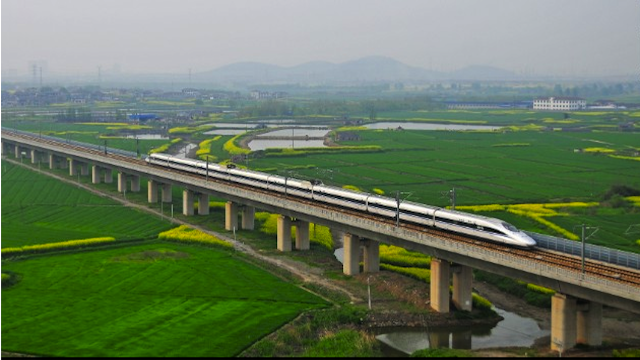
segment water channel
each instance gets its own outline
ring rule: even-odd
[[[442,130],[459,131],[472,130],[474,131],[481,130],[498,131],[501,127],[494,126],[478,125],[454,124],[439,124],[431,123],[409,122],[380,122],[378,123],[368,124],[363,126],[369,129],[396,129],[399,127],[406,130]]]
[[[499,308],[493,308],[504,319],[494,326],[450,327],[426,328],[398,327],[378,329],[375,334],[377,339],[381,342],[384,356],[391,357],[407,356],[418,350],[429,348],[478,349],[515,346],[522,347],[531,347],[537,339],[551,334],[548,330],[542,330],[539,325],[534,319],[523,317]],[[339,248],[333,253],[339,261],[343,263],[343,248]]]

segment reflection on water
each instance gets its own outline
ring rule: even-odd
[[[142,140],[148,140],[152,139],[157,140],[157,139],[164,140],[169,139],[169,138],[161,134],[138,134],[134,135],[126,135],[125,138],[134,139],[136,138]]]
[[[519,347],[531,347],[538,338],[549,335],[549,330],[541,330],[537,322],[532,319],[523,317],[498,308],[493,309],[505,319],[494,326],[479,325],[470,327],[458,328],[453,327],[428,329],[398,328],[380,330],[376,338],[383,343],[396,350],[406,354],[410,354],[418,350],[428,348],[477,349],[514,346]]]
[[[323,140],[268,140],[254,139],[248,143],[249,148],[253,151],[260,150],[264,150],[268,148],[294,148],[325,147]]]
[[[237,135],[246,132],[245,130],[237,129],[216,129],[203,133],[206,135]]]
[[[451,327],[447,328],[422,329],[398,327],[394,328],[380,329],[376,338],[391,349],[384,349],[387,356],[399,356],[398,352],[409,354],[421,349],[443,347],[458,349],[477,349],[514,346],[523,347],[531,347],[538,338],[549,335],[549,330],[542,330],[536,321],[498,308],[493,309],[504,319],[494,326],[479,325],[470,327],[458,328]],[[339,248],[333,253],[339,261],[343,263],[343,248]]]
[[[399,126],[406,130],[497,130],[501,127],[480,125],[469,125],[447,124],[422,123],[416,122],[380,122],[366,125],[363,125],[369,129],[397,129]]]

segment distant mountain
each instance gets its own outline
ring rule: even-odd
[[[306,63],[292,67],[284,67],[252,62],[245,62],[232,64],[213,70],[199,73],[194,76],[198,81],[225,82],[239,82],[248,81],[256,83],[292,82],[299,83],[342,83],[419,80],[433,80],[446,78],[445,74],[407,65],[391,58],[378,56],[372,56],[338,64],[319,61]]]

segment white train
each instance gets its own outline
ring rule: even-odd
[[[223,166],[198,160],[178,158],[167,154],[155,153],[146,158],[147,163],[199,174],[213,178],[239,183],[285,194],[292,195],[379,215],[397,220],[398,214],[400,221],[428,226],[463,234],[474,237],[524,248],[530,248],[536,245],[535,240],[512,225],[501,220],[407,201],[400,202],[399,208],[396,200],[392,198],[325,185],[319,182],[313,182],[248,170],[239,169],[232,166]]]

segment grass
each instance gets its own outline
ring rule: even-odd
[[[2,160],[2,183],[3,191],[1,212],[2,216],[2,247],[16,247],[106,236],[121,240],[155,237],[158,232],[169,229],[172,224],[156,217],[152,217],[136,209],[125,207],[111,199],[96,195],[74,186],[10,163]]]
[[[23,277],[16,286],[3,290],[2,303],[3,312],[2,323],[3,350],[53,356],[114,357],[185,357],[235,356],[254,342],[292,319],[302,311],[327,306],[324,301],[233,256],[233,252],[197,248],[170,243],[151,244],[84,253],[41,257],[37,259],[3,264],[3,270],[19,274]]]

